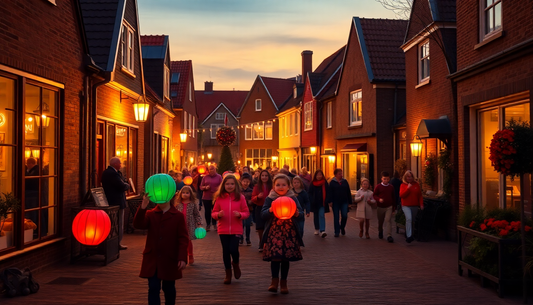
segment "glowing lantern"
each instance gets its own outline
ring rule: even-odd
[[[183,181],[185,185],[191,185],[193,182],[193,178],[190,176],[188,176],[184,178]]]
[[[207,171],[207,169],[205,165],[199,165],[197,168],[199,174],[202,175],[206,173]]]
[[[76,215],[72,225],[72,232],[77,241],[84,245],[95,246],[103,242],[109,235],[111,228],[111,222],[108,214],[101,210],[84,209]]]
[[[236,172],[232,174],[237,178],[235,179],[240,180],[240,174]]]
[[[296,211],[296,203],[291,198],[284,196],[277,198],[272,204],[272,212],[273,210],[275,216],[280,219],[289,219],[293,216]]]
[[[171,200],[174,195],[176,191],[176,184],[174,180],[170,175],[166,174],[155,174],[148,178],[145,184],[145,190],[149,195],[150,201],[158,204],[162,204],[167,202]]]
[[[195,229],[195,234],[196,238],[201,239],[203,239],[206,235],[206,231],[203,227],[199,227]]]
[[[135,119],[138,122],[144,122],[147,120],[149,111],[149,105],[142,96],[139,96],[139,97],[135,103],[133,103]]]

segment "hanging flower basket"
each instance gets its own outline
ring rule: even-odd
[[[231,128],[226,126],[222,126],[224,127],[219,128],[216,134],[216,138],[218,143],[223,146],[229,146],[233,144],[235,142],[236,138],[236,132]]]

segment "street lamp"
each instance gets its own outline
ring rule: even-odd
[[[209,160],[212,158],[212,154],[210,153],[208,153],[207,156]]]
[[[418,158],[420,157],[422,149],[422,143],[417,135],[416,134],[413,138],[413,140],[410,144],[411,152],[412,156],[416,157],[416,163],[417,169],[416,174],[417,172],[417,177],[419,177],[419,163]]]
[[[317,147],[314,146],[310,147],[310,152],[313,154],[317,153],[316,152],[316,148]]]
[[[180,133],[180,139],[181,143],[182,143],[186,142],[187,138],[187,134],[185,133]]]
[[[190,164],[193,164],[194,162],[194,158],[192,157],[189,158]]]
[[[144,122],[147,120],[148,116],[149,109],[149,105],[143,97],[144,96],[139,96],[139,97],[136,102],[133,103],[135,118],[136,122]]]
[[[335,156],[333,155],[329,156],[328,155],[328,159],[330,163],[334,163],[335,161]]]

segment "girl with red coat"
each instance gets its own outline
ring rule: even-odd
[[[405,172],[403,178],[403,182],[400,187],[400,191],[399,195],[401,199],[402,209],[405,215],[406,221],[406,242],[410,243],[414,240],[413,233],[413,227],[419,208],[422,210],[424,209],[423,199],[420,185],[416,182],[413,173],[409,170]]]
[[[181,270],[186,266],[189,238],[184,215],[168,202],[162,204],[158,204],[154,209],[147,211],[147,207],[150,201],[148,192],[144,197],[141,205],[135,215],[133,224],[136,229],[148,230],[140,274],[140,278],[148,278],[149,289],[148,294],[148,302],[150,305],[155,304],[160,304],[160,290],[163,289],[165,297],[165,304],[175,304],[176,295],[175,280],[182,278],[182,274]]]
[[[224,177],[218,191],[214,194],[214,198],[215,203],[213,208],[212,215],[213,219],[218,220],[217,225],[217,231],[221,241],[223,252],[223,258],[226,274],[223,284],[231,284],[232,274],[232,264],[235,278],[239,279],[241,275],[241,271],[239,265],[239,245],[240,237],[243,233],[242,219],[243,220],[249,217],[249,211],[245,197],[241,193],[241,187],[234,175],[229,174]],[[233,263],[231,260],[233,257]]]
[[[259,252],[263,252],[263,246],[262,242],[265,222],[261,216],[261,210],[264,204],[266,198],[270,193],[272,189],[272,177],[267,170],[261,170],[259,177],[258,182],[255,186],[252,193],[252,202],[256,205],[255,212],[256,229],[258,233],[259,237]]]

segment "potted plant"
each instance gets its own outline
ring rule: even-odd
[[[431,192],[431,196],[432,195],[436,194],[432,190],[435,183],[436,175],[437,159],[434,153],[429,153],[425,161],[423,173],[423,180],[426,187],[428,187]]]
[[[20,208],[20,200],[13,195],[14,194],[10,192],[6,194],[0,193],[4,196],[0,196],[0,250],[12,245],[12,233],[13,227],[11,223],[9,226],[9,231],[6,224],[9,220],[7,219],[8,214],[18,211]]]

